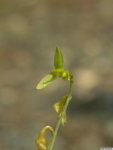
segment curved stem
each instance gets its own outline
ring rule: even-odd
[[[64,109],[59,119],[54,132],[53,133],[52,141],[51,142],[49,146],[48,150],[52,150],[55,142],[58,131],[59,128],[63,117],[65,113],[70,101],[72,97],[72,93],[74,82],[73,75],[71,75],[70,86],[69,93],[65,104]]]

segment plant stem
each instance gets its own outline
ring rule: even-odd
[[[68,96],[65,104],[64,109],[59,119],[54,132],[53,135],[51,142],[49,146],[48,150],[52,150],[57,136],[58,130],[60,126],[62,119],[65,113],[70,101],[72,97],[72,93],[74,82],[73,76],[71,73],[70,87]]]

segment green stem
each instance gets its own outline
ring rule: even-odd
[[[70,86],[69,93],[65,104],[64,109],[61,116],[60,117],[55,129],[55,131],[54,131],[52,139],[50,144],[48,150],[52,150],[57,136],[58,130],[60,126],[62,119],[65,113],[70,101],[72,97],[72,92],[74,83],[73,76],[74,75],[71,75]]]

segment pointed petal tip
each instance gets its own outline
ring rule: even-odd
[[[36,87],[36,89],[41,89],[41,86],[40,88],[38,84]]]
[[[38,89],[37,85],[36,88],[37,89]]]
[[[60,49],[59,45],[57,48],[56,46],[56,49]]]
[[[57,47],[56,48],[57,51],[61,51],[59,46]]]

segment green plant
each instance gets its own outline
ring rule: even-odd
[[[61,123],[64,125],[67,121],[66,110],[70,101],[72,98],[72,93],[74,82],[73,76],[68,70],[64,69],[64,62],[62,53],[59,47],[57,47],[55,52],[54,61],[54,65],[55,69],[53,70],[47,75],[43,78],[37,86],[36,89],[41,89],[47,86],[57,79],[59,77],[66,81],[70,81],[70,83],[69,94],[63,97],[61,101],[54,104],[54,108],[56,112],[58,115],[58,122],[55,128],[54,130],[51,126],[47,126],[42,129],[39,135],[39,136],[36,141],[36,145],[38,146],[39,150],[52,150],[54,145],[57,134],[59,128]],[[52,132],[52,139],[50,143],[51,144],[48,144],[46,139],[45,136],[44,136],[47,129],[50,129]]]

